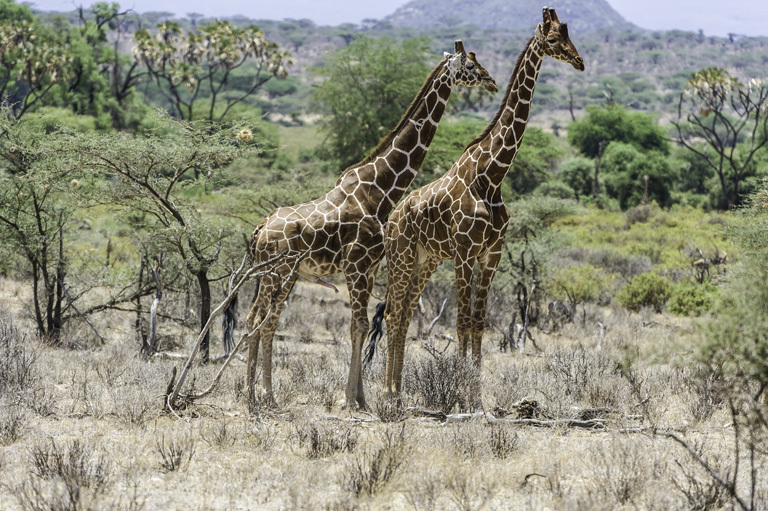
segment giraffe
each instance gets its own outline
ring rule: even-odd
[[[326,194],[310,202],[276,209],[257,226],[251,237],[252,264],[266,261],[282,253],[286,255],[273,269],[273,273],[261,278],[258,293],[247,320],[249,332],[263,321],[270,306],[272,313],[259,332],[250,338],[247,367],[249,403],[255,404],[255,376],[259,345],[263,343],[262,364],[262,380],[268,401],[272,399],[272,340],[284,302],[296,280],[296,275],[280,285],[291,273],[293,266],[298,263],[298,274],[326,286],[320,277],[344,272],[350,298],[352,354],[345,395],[347,405],[365,408],[361,366],[361,352],[368,325],[367,309],[375,272],[384,254],[384,225],[389,214],[405,193],[420,168],[444,111],[454,85],[481,86],[492,92],[498,92],[496,83],[485,68],[478,62],[474,52],[465,53],[463,42],[456,40],[454,54],[445,53],[444,58],[433,70],[398,124],[366,158],[343,171],[333,188]]]
[[[535,33],[519,56],[500,107],[490,124],[471,142],[451,169],[436,181],[412,192],[396,207],[387,224],[386,255],[388,274],[386,317],[389,337],[386,364],[386,393],[390,396],[400,395],[406,333],[424,287],[441,260],[452,259],[454,263],[458,305],[457,324],[458,347],[460,356],[465,357],[471,340],[473,361],[479,369],[481,361],[481,341],[484,329],[488,293],[502,253],[502,241],[508,224],[509,214],[501,194],[501,184],[521,144],[528,118],[532,96],[543,58],[549,56],[572,65],[579,71],[584,71],[584,63],[569,38],[566,23],[560,23],[554,9],[544,7],[542,23],[536,26]],[[473,298],[473,273],[476,262],[478,267]],[[369,345],[368,358],[373,353]]]

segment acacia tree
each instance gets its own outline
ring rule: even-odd
[[[31,126],[13,118],[6,109],[0,112],[0,237],[0,273],[14,273],[23,279],[30,278],[32,302],[28,304],[39,334],[53,343],[60,343],[63,327],[74,318],[88,319],[91,315],[120,305],[149,293],[152,286],[117,285],[109,263],[104,264],[92,253],[82,250],[82,243],[74,234],[79,221],[76,212],[86,204],[80,202],[79,189],[83,178],[80,167],[69,152],[69,136],[59,132],[45,133],[41,127]],[[113,290],[108,295],[94,290],[107,287]]]
[[[724,206],[730,208],[741,203],[742,185],[744,180],[755,173],[755,158],[768,144],[768,88],[761,80],[752,79],[745,85],[723,69],[711,67],[694,73],[689,80],[688,86],[679,99],[677,120],[673,122],[677,129],[676,141],[687,149],[703,158],[715,173],[720,184]],[[697,140],[703,140],[703,144],[698,144]]]
[[[158,24],[158,31],[154,36],[148,29],[140,29],[133,35],[136,43],[133,54],[136,61],[145,67],[163,95],[171,103],[174,114],[183,120],[204,119],[220,122],[235,104],[242,102],[273,77],[285,78],[292,61],[290,53],[280,49],[276,43],[267,40],[262,32],[254,26],[244,29],[235,28],[228,22],[218,20],[198,27],[198,32],[185,33],[176,22],[168,21]],[[233,73],[248,62],[253,62],[255,66],[251,73],[250,84],[245,90],[227,94]],[[209,102],[207,114],[203,117],[194,114],[195,103],[203,99]],[[218,102],[223,102],[223,107],[217,108]]]
[[[5,121],[2,127],[4,134],[0,143],[0,154],[2,161],[0,172],[0,242],[6,250],[10,249],[19,253],[23,262],[22,276],[28,271],[31,276],[32,298],[31,307],[39,334],[57,344],[63,323],[66,268],[64,238],[71,215],[71,208],[61,196],[67,192],[61,188],[67,171],[56,171],[50,147],[45,147],[38,139],[30,140],[15,130],[17,124]]]
[[[10,107],[10,112],[13,117],[20,118],[34,106],[42,101],[51,91],[56,84],[67,79],[71,72],[72,59],[67,53],[63,41],[58,40],[55,32],[31,19],[0,20],[0,100],[6,106]]]
[[[163,117],[163,136],[153,134],[137,137],[122,133],[95,136],[85,135],[72,139],[71,146],[81,167],[93,175],[101,177],[104,188],[100,193],[107,203],[134,217],[134,226],[145,244],[166,258],[175,256],[197,282],[200,298],[199,323],[202,330],[211,313],[211,282],[229,276],[221,261],[222,244],[229,239],[238,240],[230,222],[218,221],[214,215],[207,215],[188,196],[206,187],[230,161],[254,147],[250,130],[206,124],[194,124]],[[201,357],[204,363],[209,359],[209,338],[207,334],[201,346]],[[242,255],[242,245],[234,240],[239,250],[238,254]]]

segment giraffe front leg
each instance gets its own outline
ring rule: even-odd
[[[404,348],[410,316],[406,314],[409,289],[415,265],[415,253],[411,243],[411,237],[399,235],[388,240],[387,253],[387,304],[386,308],[387,342],[385,389],[386,397],[390,398],[397,395],[400,391],[400,375],[402,368],[402,359],[404,355]]]
[[[475,287],[472,309],[472,324],[471,328],[472,346],[472,355],[474,361],[479,370],[481,363],[481,352],[482,338],[484,333],[488,299],[492,282],[501,259],[501,241],[493,245],[488,253],[478,259],[478,275]]]
[[[467,251],[457,251],[454,262],[455,266],[455,272],[457,296],[457,335],[459,343],[459,356],[466,357],[468,346],[470,342],[472,330],[472,287],[473,271],[475,259],[468,254]]]
[[[425,287],[437,267],[440,259],[430,258],[416,265],[410,280],[410,284],[407,291],[403,313],[399,341],[397,345],[397,352],[395,356],[395,365],[394,376],[395,390],[398,396],[402,389],[402,373],[404,361],[405,342],[408,328],[412,320]]]

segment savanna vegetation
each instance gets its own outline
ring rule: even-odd
[[[588,66],[584,78],[545,64],[534,100],[531,125],[502,191],[511,214],[503,258],[490,299],[482,371],[454,355],[455,296],[451,264],[442,264],[428,286],[411,328],[401,404],[383,397],[384,359],[379,353],[365,374],[370,410],[354,412],[339,407],[350,353],[348,308],[343,280],[330,278],[341,293],[299,280],[282,315],[275,347],[275,402],[247,408],[244,363],[236,359],[209,396],[172,411],[163,405],[171,375],[224,295],[246,252],[248,234],[272,208],[313,198],[333,185],[341,169],[370,150],[397,121],[431,68],[459,36],[502,85],[528,35],[455,26],[419,32],[371,20],[362,26],[318,27],[305,20],[251,23],[123,12],[118,4],[99,3],[69,14],[38,13],[9,0],[0,0],[0,500],[3,509],[60,510],[191,508],[350,509],[369,508],[444,509],[571,508],[764,509],[768,504],[768,246],[768,164],[764,38],[720,39],[679,32],[651,33],[606,29],[572,36]],[[445,172],[486,123],[499,98],[465,90],[455,95],[414,187]],[[205,388],[219,370],[231,316],[206,338],[184,392]],[[240,291],[234,330],[239,334],[256,285],[250,282]],[[464,413],[479,377],[486,415]],[[385,295],[382,269],[373,297]]]

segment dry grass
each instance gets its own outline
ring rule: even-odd
[[[23,314],[6,313],[0,324],[0,505],[4,510],[301,509],[704,509],[731,507],[729,496],[672,440],[638,430],[651,425],[673,428],[724,474],[732,470],[732,430],[726,405],[716,399],[711,382],[685,366],[693,353],[690,321],[645,311],[634,315],[608,308],[588,309],[587,323],[567,324],[555,337],[533,331],[540,351],[501,353],[492,332],[487,335],[481,381],[484,408],[502,420],[524,416],[542,419],[581,418],[587,408],[608,421],[604,431],[563,426],[537,427],[478,419],[445,423],[414,416],[407,407],[435,408],[451,414],[461,411],[477,375],[454,357],[455,343],[441,355],[432,355],[416,340],[407,345],[406,390],[400,407],[383,398],[383,357],[380,353],[366,376],[371,415],[340,410],[350,353],[344,297],[318,287],[300,286],[284,313],[275,347],[275,396],[279,409],[260,407],[258,415],[249,415],[244,392],[244,364],[234,364],[214,393],[175,416],[162,411],[161,398],[175,361],[141,362],[135,341],[116,324],[108,330],[107,345],[82,349],[51,348],[34,338]],[[194,387],[205,388],[219,367],[194,367]],[[609,326],[601,351],[597,351],[597,320]],[[758,480],[758,496],[768,496],[768,479]],[[766,456],[758,456],[759,468],[766,474]],[[538,406],[520,407],[523,398]],[[741,469],[743,487],[748,473]]]

